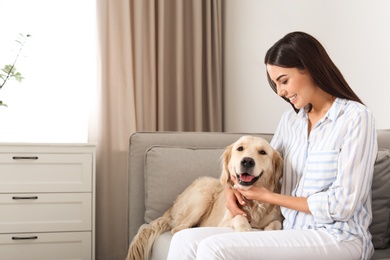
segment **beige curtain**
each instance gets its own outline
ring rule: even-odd
[[[136,100],[137,130],[158,130],[165,131],[169,130],[192,131],[222,131],[222,58],[221,1],[211,0],[148,0],[146,1],[133,1],[134,28],[133,35],[135,51]]]
[[[97,159],[96,234],[96,259],[124,259],[129,245],[128,230],[128,202],[127,153],[129,136],[136,131],[222,131],[222,24],[222,0],[97,0],[99,32],[101,74],[96,108],[93,114],[90,130],[90,141],[97,143]]]

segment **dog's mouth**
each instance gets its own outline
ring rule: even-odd
[[[262,171],[257,177],[256,175],[256,177],[248,173],[244,172],[245,173],[239,173],[241,174],[236,173],[237,180],[240,185],[245,186],[251,186],[260,178],[263,173]]]

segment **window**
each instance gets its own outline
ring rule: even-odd
[[[7,107],[0,106],[0,142],[86,142],[88,138],[88,130],[89,112],[97,80],[97,67],[96,4],[94,0],[0,0],[0,8],[2,12],[0,19],[2,25],[0,47],[0,67],[12,63],[15,58],[19,46],[15,41],[20,33],[33,35],[27,41],[16,64],[17,69],[25,79],[21,83],[11,80],[0,91],[0,100],[7,104]]]

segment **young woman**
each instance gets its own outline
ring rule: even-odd
[[[283,114],[271,144],[281,155],[284,160],[284,171],[281,194],[273,193],[264,188],[253,188],[246,190],[226,188],[227,207],[233,215],[246,213],[238,208],[237,203],[243,203],[243,196],[250,200],[256,200],[274,204],[280,206],[284,217],[283,231],[235,232],[228,228],[196,228],[184,230],[174,234],[167,259],[368,259],[372,256],[373,248],[368,228],[372,218],[371,207],[371,186],[375,159],[377,152],[377,138],[373,115],[352,90],[323,47],[314,37],[302,32],[293,32],[288,34],[273,45],[266,54],[265,61],[269,83],[276,93],[293,106]]]

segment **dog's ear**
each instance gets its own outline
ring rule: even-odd
[[[281,180],[283,173],[283,160],[279,153],[276,151],[274,151],[273,162],[275,178],[274,177],[275,192],[279,193],[281,190]]]
[[[232,154],[232,150],[233,144],[231,145],[229,145],[225,150],[222,156],[222,172],[220,178],[220,183],[224,186],[231,181],[229,169],[229,162]]]

